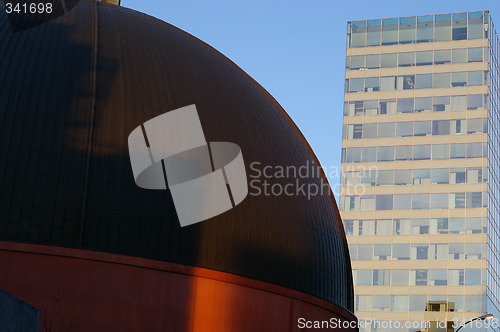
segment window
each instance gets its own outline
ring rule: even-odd
[[[484,119],[468,119],[467,122],[467,133],[469,134],[478,133],[482,133],[483,131],[484,124]]]
[[[447,88],[451,86],[450,79],[450,73],[436,73],[438,74],[434,74],[434,80],[433,87],[436,88]]]
[[[433,18],[432,14],[427,16],[421,16],[417,17],[417,42],[429,42],[433,41]]]
[[[414,66],[415,64],[415,52],[402,52],[404,53],[399,53],[399,57],[398,64],[399,67],[405,67]]]
[[[413,146],[409,145],[405,146],[397,146],[395,147],[396,151],[396,160],[412,160],[413,158]]]
[[[365,47],[366,45],[366,21],[358,21],[356,22],[352,22],[351,25],[351,47]]]
[[[428,244],[412,244],[411,247],[411,259],[424,260],[429,259],[428,256]]]
[[[412,197],[412,209],[429,209],[430,205],[430,194],[413,194]]]
[[[409,260],[410,258],[410,246],[407,244],[394,244],[393,247],[393,259],[398,260]]]
[[[484,38],[483,16],[483,12],[470,12],[468,17],[468,38],[471,39],[477,39]]]
[[[364,91],[367,92],[379,91],[380,87],[379,86],[379,81],[380,81],[379,77],[371,77],[365,79],[365,87]]]
[[[465,272],[465,285],[481,285],[481,270],[479,269],[466,269]]]
[[[351,60],[350,65],[350,69],[353,70],[357,70],[363,68],[365,68],[365,56],[351,56],[350,58]]]
[[[434,53],[434,64],[436,65],[443,64],[447,64],[451,63],[451,51],[449,50],[436,50]]]
[[[431,135],[432,130],[431,129],[431,121],[418,121],[414,122],[414,136],[426,136]]]
[[[482,151],[483,145],[483,143],[467,143],[467,158],[481,158],[483,155]]]
[[[450,134],[464,134],[466,131],[466,120],[462,119],[458,120],[451,120],[450,123]]]
[[[432,111],[433,107],[432,98],[430,97],[424,97],[420,98],[415,98],[415,112],[428,112]]]
[[[364,101],[364,111],[365,115],[377,115],[378,113],[378,101],[376,100],[367,100],[369,101]]]
[[[462,269],[452,269],[448,270],[448,275],[447,279],[448,281],[448,285],[455,286],[464,285],[464,270]]]
[[[403,99],[398,99],[397,102],[397,112],[400,113],[412,113],[414,109],[414,99],[412,98],[405,98]]]
[[[376,210],[392,210],[393,208],[393,195],[377,195],[376,198]]]
[[[410,311],[425,311],[427,307],[427,295],[410,295]],[[418,280],[421,282],[422,279],[418,279],[423,277],[421,275],[417,276],[420,278],[417,278],[415,270],[412,270],[412,276],[413,281],[410,285],[416,285],[416,281]],[[425,277],[425,285],[426,283],[426,275]]]
[[[472,72],[468,72],[468,85],[471,86],[483,85],[483,72],[481,71],[470,71]]]
[[[430,159],[431,153],[430,145],[415,145],[414,148],[414,160],[425,160]]]
[[[376,220],[375,227],[375,234],[378,235],[391,235],[393,234],[392,225],[392,220]]]
[[[416,169],[414,170],[413,171],[413,183],[414,185],[425,184],[431,184],[430,169]]]
[[[400,19],[400,24],[399,29],[400,27],[399,36],[399,43],[402,44],[414,43],[416,38],[416,17],[403,17],[401,18]]]
[[[486,233],[487,229],[487,226],[485,220],[484,222],[482,218],[474,218],[470,217],[472,218],[467,218],[466,225],[466,233]]]
[[[356,295],[356,302],[355,300],[356,307],[356,311],[371,311],[372,309],[372,296],[370,295]]]
[[[449,41],[451,38],[451,15],[447,14],[443,15],[435,15],[435,30],[434,41]]]
[[[383,171],[378,171],[377,180],[377,185],[393,185],[394,183],[394,170],[381,170]]]
[[[377,125],[376,123],[374,124],[363,124],[363,138],[377,138]]]
[[[450,183],[452,184],[456,184],[465,183],[466,181],[466,173],[464,168],[453,168],[455,169],[450,169],[450,177],[449,175]]]
[[[451,110],[454,111],[462,111],[467,109],[467,96],[463,95],[463,96],[458,95],[460,96],[452,96],[451,99]]]
[[[374,260],[390,260],[391,258],[391,245],[389,244],[375,244],[374,247]]]
[[[395,185],[411,185],[413,181],[412,180],[412,170],[410,169],[408,170],[395,170]]]
[[[395,135],[395,123],[379,123],[379,132],[378,137],[394,137]]]
[[[409,278],[414,279],[414,283],[411,284],[414,285],[421,286],[419,285],[425,286],[427,285],[428,275],[428,270],[426,269],[423,269],[419,270],[411,270],[412,274]]]
[[[369,20],[367,21],[368,25],[367,32],[367,41],[366,45],[369,46],[378,46],[380,45],[381,33],[381,20],[377,19],[373,20]]]
[[[452,40],[466,40],[467,38],[467,13],[455,13],[454,15],[453,13],[452,28]]]
[[[399,76],[397,77],[397,81],[396,88],[399,90],[405,90],[414,89],[415,87],[415,75],[408,75],[404,76]]]
[[[436,111],[446,111],[450,110],[450,97],[448,96],[443,96],[441,97],[434,97],[433,100],[433,110]]]
[[[362,161],[365,162],[373,162],[377,160],[376,157],[377,148],[375,147],[364,147],[366,148],[362,148]]]
[[[450,218],[449,230],[450,234],[464,234],[465,232],[465,219],[463,218]]]
[[[466,79],[467,73],[465,72],[453,72],[452,75],[452,87],[462,87],[467,85],[467,81]]]
[[[348,133],[347,138],[352,139],[361,139],[362,137],[363,129],[362,124],[356,124],[352,125],[349,125],[348,128]]]
[[[468,259],[480,259],[482,258],[481,251],[481,244],[479,243],[469,243],[465,245],[465,258]]]
[[[378,161],[393,161],[394,159],[394,147],[390,146],[385,146],[387,147],[379,147],[378,150]]]
[[[449,135],[450,123],[450,121],[448,120],[435,120],[433,121],[432,122],[432,135]]]
[[[397,123],[396,124],[396,136],[399,137],[404,137],[413,136],[413,122],[399,122]]]
[[[381,91],[388,91],[395,90],[396,86],[396,77],[394,76],[390,76],[386,77],[381,77],[381,81],[380,88]],[[380,113],[383,114],[387,114],[385,113]]]
[[[420,75],[416,75],[416,89],[419,89],[432,88],[432,74],[418,74]]]
[[[362,185],[369,186],[375,186],[376,180],[376,172],[374,171],[362,171],[364,172],[360,172],[360,177],[361,175],[360,181]]]
[[[366,195],[368,196],[361,196],[360,199],[360,210],[374,210],[375,208],[375,196],[371,195],[370,196]]]
[[[433,52],[431,51],[418,51],[420,52],[416,52],[416,64],[417,66],[432,65],[433,63]]]
[[[390,285],[391,270],[387,269],[377,269],[373,270],[373,285]]]
[[[354,78],[349,80],[349,90],[347,90],[351,93],[356,92],[362,92],[364,88],[364,78]]]
[[[344,150],[346,151],[345,155],[345,162],[361,162],[361,149],[359,148],[349,148]]]
[[[449,246],[449,259],[465,259],[465,248],[463,243],[450,243]]]
[[[468,104],[467,108],[468,110],[472,110],[480,108],[482,108],[483,100],[483,95],[469,95],[468,98]]]
[[[447,270],[441,269],[430,269],[432,270],[428,270],[428,285],[433,286],[443,285],[447,285]]]
[[[353,280],[356,285],[372,285],[372,270],[366,269],[359,269],[361,270],[356,270],[357,273],[356,274],[357,280]]]
[[[392,279],[391,284],[394,286],[403,285],[409,285],[409,270],[405,269],[395,269],[393,270],[392,271]]]
[[[453,49],[452,52],[452,63],[466,63],[467,61],[467,49]]]
[[[471,48],[469,49],[468,50],[468,62],[483,62],[483,48]]]
[[[391,53],[387,54],[382,54],[381,57],[381,68],[385,68],[396,67],[397,65],[397,53]]]
[[[450,193],[451,199],[451,204],[450,208],[454,208],[457,209],[461,208],[465,208],[465,193],[452,193],[451,195]]]
[[[422,219],[418,218],[420,219],[413,219],[412,228],[412,234],[417,234],[415,235],[422,234],[429,234],[429,220],[427,219]]]
[[[391,297],[392,307],[391,305],[392,311],[408,311],[409,306],[408,303],[408,295],[392,295]]]
[[[450,147],[450,158],[453,159],[458,159],[465,158],[466,154],[466,144],[460,143],[456,144],[451,144]]]
[[[366,55],[366,68],[369,69],[376,69],[380,68],[381,59],[380,54],[377,54],[373,55]]]
[[[393,45],[398,43],[398,19],[396,18],[392,18],[390,19],[386,19],[382,20],[382,45]]]
[[[389,311],[390,309],[390,296],[388,295],[372,295],[372,310],[375,311]]]
[[[434,144],[436,145],[432,145],[432,159],[449,159],[450,157],[450,145],[448,144]]]
[[[449,182],[449,169],[432,169],[432,183],[435,184],[448,184]]]
[[[431,196],[431,208],[434,209],[447,209],[448,207],[448,194],[446,193],[432,193]]]
[[[359,245],[358,246],[358,260],[372,260],[373,258],[373,245],[367,245],[361,244]]]
[[[481,208],[482,206],[482,193],[480,192],[469,192],[467,193],[466,194],[466,208]]]
[[[380,114],[392,114],[396,113],[397,106],[396,101],[397,100],[381,100],[380,103]],[[385,77],[381,77],[381,88],[383,91],[384,79]],[[392,90],[396,89],[395,88],[395,77],[393,77],[393,86]]]
[[[398,195],[394,195],[394,210],[407,210],[411,209],[411,195],[409,194],[400,194]]]

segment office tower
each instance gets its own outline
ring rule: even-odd
[[[468,320],[489,312],[499,318],[499,220],[499,85],[498,40],[488,11],[354,21],[348,23],[345,105],[343,130],[341,208],[350,247],[356,294],[356,313],[359,319],[370,318],[380,321],[393,321],[391,326],[368,326],[360,331],[452,331],[453,320]],[[431,322],[424,328],[420,322]]]

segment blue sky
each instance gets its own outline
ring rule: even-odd
[[[500,0],[454,0],[421,0],[417,1],[371,0],[346,1],[326,0],[299,1],[293,0],[216,1],[186,0],[179,1],[161,0],[122,0],[122,6],[130,8],[149,14],[176,26],[210,44],[237,64],[272,94],[294,120],[311,145],[324,167],[336,167],[340,165],[341,129],[342,120],[346,22],[352,20],[483,10],[490,10],[494,21],[500,28]],[[334,177],[329,179],[332,186],[336,186],[339,179]]]

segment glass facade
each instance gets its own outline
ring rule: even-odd
[[[340,207],[349,244],[356,295],[356,314],[360,320],[405,321],[398,328],[366,326],[359,331],[452,331],[452,322],[468,320],[490,312],[499,318],[500,282],[500,201],[500,151],[499,52],[500,46],[488,11],[354,21],[348,23]],[[427,323],[426,327],[403,327],[423,321]],[[488,331],[500,331],[489,326]],[[488,328],[475,328],[484,332]]]

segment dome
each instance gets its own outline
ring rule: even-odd
[[[180,226],[170,192],[166,190],[147,190],[135,185],[127,142],[129,134],[141,124],[166,112],[195,104],[207,141],[233,142],[241,148],[247,175],[253,175],[251,163],[272,166],[298,166],[319,164],[312,150],[289,116],[270,94],[235,64],[206,43],[171,25],[147,15],[122,7],[82,0],[65,15],[30,29],[13,32],[3,10],[0,17],[0,240],[81,249],[139,257],[220,271],[278,285],[309,294],[349,310],[353,311],[353,292],[349,257],[340,217],[333,195],[249,195],[233,209],[202,222],[184,227]],[[327,181],[322,175],[300,180],[320,186]]]

